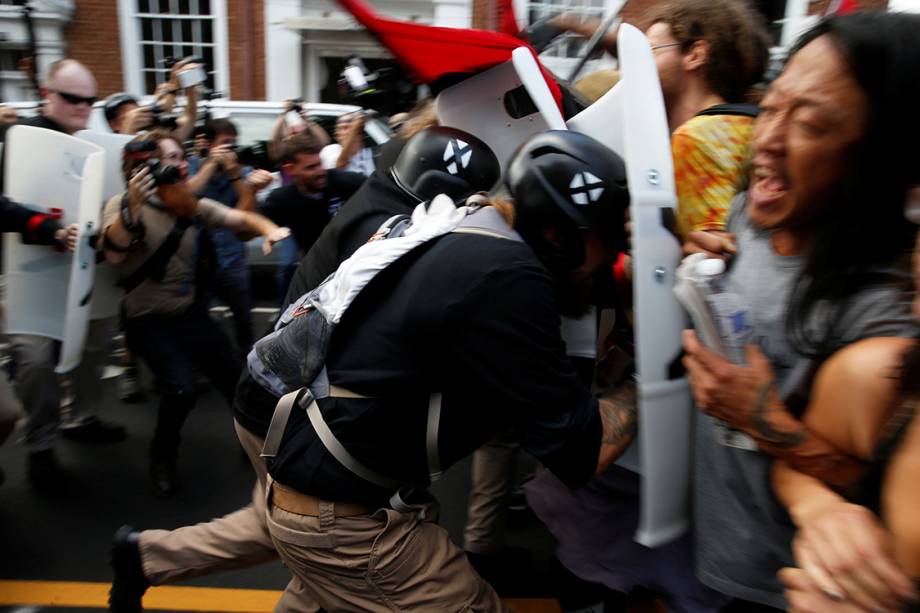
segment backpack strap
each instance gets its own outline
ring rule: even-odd
[[[123,288],[126,294],[131,292],[148,278],[161,282],[164,277],[169,260],[175,254],[186,231],[192,224],[191,220],[179,218],[164,241],[157,248],[151,256],[126,278],[119,281],[117,285]]]
[[[403,484],[367,467],[351,455],[330,429],[323,416],[312,392],[305,387],[282,396],[277,404],[260,455],[264,458],[275,458],[279,449],[284,432],[294,406],[298,405],[305,408],[309,420],[321,442],[337,461],[356,475],[379,486],[390,489],[399,489]],[[438,447],[438,438],[442,399],[442,393],[430,394],[426,432],[426,452],[428,463],[430,481],[434,482],[442,476]],[[329,396],[337,398],[369,398],[334,385],[329,387]]]
[[[453,231],[455,233],[477,234],[510,240],[517,242],[523,242],[522,238],[516,231],[512,229],[498,211],[490,206],[484,206],[467,215]]]
[[[747,103],[726,103],[724,104],[718,104],[705,108],[694,115],[697,116],[726,115],[745,116],[755,118],[759,115],[760,111],[759,107],[755,105]]]

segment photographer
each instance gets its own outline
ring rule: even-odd
[[[123,306],[125,325],[135,350],[148,362],[162,393],[155,434],[152,442],[150,475],[156,496],[172,496],[176,486],[176,461],[181,427],[194,405],[197,386],[196,367],[200,369],[230,401],[241,366],[217,324],[209,318],[196,286],[205,267],[201,255],[208,252],[202,242],[208,239],[201,229],[224,229],[250,237],[262,234],[266,239],[263,248],[267,254],[275,243],[289,236],[289,231],[254,213],[232,209],[207,198],[198,199],[187,184],[188,166],[180,143],[168,132],[155,130],[132,141],[126,148],[124,168],[129,190],[107,202],[103,215],[103,247],[107,261],[116,267],[125,295]]]
[[[373,150],[364,145],[364,127],[368,115],[362,111],[341,115],[336,121],[335,136],[336,142],[323,148],[321,155],[323,166],[328,169],[340,169],[360,173],[368,177],[375,169]]]
[[[309,117],[304,110],[300,99],[287,99],[284,103],[285,107],[274,124],[268,146],[270,158],[276,162],[280,161],[284,154],[284,142],[287,138],[299,135],[306,132],[313,136],[322,147],[329,144],[330,138],[327,132]],[[300,121],[289,122],[291,112],[295,114]]]
[[[182,142],[190,138],[197,119],[198,107],[198,82],[185,87],[186,102],[182,116],[175,117],[171,112],[175,104],[175,95],[182,88],[179,73],[188,74],[203,67],[195,58],[187,58],[173,64],[170,79],[157,87],[156,98],[152,106],[140,106],[136,98],[124,92],[113,94],[107,98],[104,107],[104,113],[109,126],[113,133],[132,135],[156,127],[163,127],[171,130],[176,139]]]
[[[235,151],[238,132],[234,124],[228,119],[214,119],[204,125],[201,155],[189,159],[189,171],[192,176],[188,182],[189,189],[200,197],[208,198],[243,211],[256,211],[256,192],[268,185],[272,179],[271,174],[263,170],[255,170],[242,166]],[[244,245],[233,233],[225,230],[216,230],[211,233],[217,256],[217,266],[208,288],[216,296],[228,305],[233,314],[238,348],[242,354],[247,353],[252,343],[251,304],[250,280]]]

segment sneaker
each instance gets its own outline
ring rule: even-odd
[[[94,444],[105,444],[123,441],[127,435],[124,427],[103,421],[94,415],[85,417],[74,422],[61,425],[60,430],[62,436],[68,439],[80,442]]]
[[[129,365],[124,367],[123,372],[118,381],[118,392],[120,400],[127,403],[134,403],[142,401],[145,395],[140,383],[139,373],[136,365]]]
[[[109,611],[116,613],[135,613],[143,611],[142,598],[150,584],[143,572],[139,549],[139,533],[130,526],[123,526],[115,532],[111,549],[110,561],[114,574],[109,596]]]
[[[27,472],[28,480],[35,489],[43,493],[55,493],[63,491],[69,482],[68,473],[60,466],[53,449],[49,449],[30,453],[28,457]]]
[[[76,394],[73,380],[70,375],[59,375],[60,403],[60,408],[64,416],[69,415],[69,411],[76,401]]]

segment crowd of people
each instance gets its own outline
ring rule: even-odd
[[[529,506],[557,540],[558,601],[566,611],[618,611],[636,586],[651,589],[672,611],[920,611],[920,494],[910,481],[920,465],[920,297],[920,162],[912,147],[919,137],[920,17],[876,11],[822,19],[792,46],[780,75],[767,84],[769,38],[757,13],[743,0],[666,0],[646,16],[644,27],[658,73],[671,139],[677,201],[675,232],[685,252],[725,261],[719,287],[733,298],[746,344],[734,360],[685,331],[682,361],[694,398],[691,531],[662,547],[646,548],[633,541],[639,518],[639,476],[616,463],[641,428],[632,318],[629,194],[625,161],[589,134],[554,130],[533,135],[504,161],[475,135],[440,125],[430,99],[401,115],[394,138],[374,153],[364,140],[364,113],[342,115],[330,136],[289,100],[267,143],[275,172],[244,166],[235,147],[239,132],[231,119],[198,120],[196,86],[187,87],[185,111],[168,124],[126,93],[108,97],[104,113],[112,132],[133,136],[123,152],[124,191],[103,205],[96,250],[115,271],[123,294],[120,318],[92,322],[83,361],[74,375],[78,401],[88,398],[111,346],[97,342],[123,330],[127,373],[143,361],[153,374],[160,404],[149,452],[153,494],[168,499],[179,486],[180,439],[203,373],[232,408],[236,433],[257,477],[250,504],[219,519],[173,530],[121,528],[113,538],[111,611],[138,612],[147,588],[280,559],[292,574],[276,611],[504,609],[500,597],[479,571],[501,554],[505,507],[520,448],[542,465],[524,486]],[[40,336],[12,337],[13,377],[0,376],[0,443],[23,413],[30,482],[41,492],[61,487],[67,476],[53,453],[58,431],[95,443],[124,439],[121,427],[78,410],[61,424],[61,393],[54,367],[59,343]],[[93,74],[75,60],[61,60],[46,74],[40,115],[19,123],[72,135],[85,128],[97,93]],[[277,276],[280,310],[271,330],[252,330],[252,293],[243,241],[257,236],[282,254]],[[450,466],[472,454],[474,461],[465,543],[455,544],[437,522],[437,503],[426,489]],[[26,241],[72,251],[79,229],[2,198],[0,220]],[[576,347],[567,324],[608,308],[617,314],[610,336],[599,339],[600,359]],[[179,63],[157,93],[159,106],[171,108],[191,61]],[[236,336],[231,341],[208,313],[215,301],[228,305]],[[591,37],[597,25],[560,16],[552,27]],[[572,190],[588,177],[591,197]],[[565,89],[577,107],[593,102]],[[615,33],[602,40],[615,53]]]

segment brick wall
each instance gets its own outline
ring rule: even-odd
[[[65,56],[79,60],[93,72],[97,79],[100,97],[123,90],[122,66],[117,5],[116,0],[81,0],[75,3],[76,8],[72,20],[66,27],[64,33],[67,44]]]
[[[76,5],[74,17],[65,30],[67,45],[66,55],[84,63],[97,77],[100,98],[124,89],[118,16],[116,0],[80,0]],[[230,97],[239,100],[265,100],[265,73],[264,0],[212,0],[227,2],[227,14]]]
[[[227,13],[230,97],[237,100],[264,100],[266,95],[265,74],[264,0],[227,0]]]
[[[494,4],[494,0],[473,0],[472,9],[472,29],[491,30],[495,28],[494,22],[495,22],[494,16],[495,11]]]

